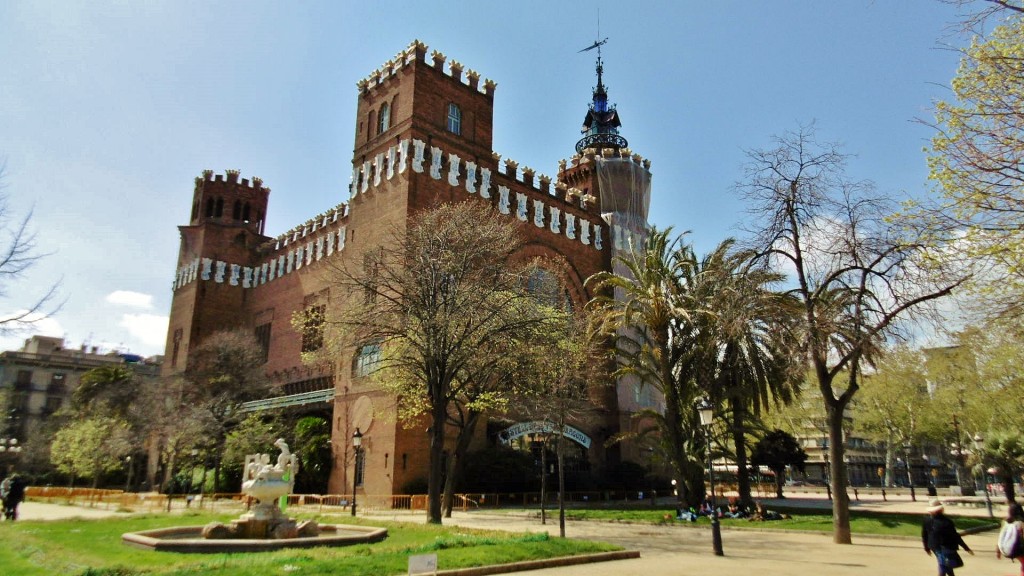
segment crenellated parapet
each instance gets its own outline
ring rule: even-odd
[[[354,166],[349,189],[350,201],[356,201],[368,194],[386,194],[393,188],[385,184],[394,179],[415,174],[422,174],[495,204],[500,213],[598,249],[603,251],[601,216],[594,196],[576,188],[567,188],[559,183],[552,187],[552,178],[527,167],[520,169],[518,161],[507,159],[503,161],[500,154],[493,152],[488,163],[476,158],[463,158],[458,154],[421,140],[406,138],[370,159]]]
[[[178,269],[172,289],[176,290],[196,281],[209,281],[247,289],[258,287],[337,255],[345,249],[349,208],[348,203],[342,203],[332,209],[322,213],[262,244],[257,251],[260,264],[253,266],[248,263],[229,262],[202,257],[195,258]]]
[[[484,79],[483,91],[480,87],[480,74],[471,69],[467,69],[459,62],[453,59],[449,60],[444,54],[437,50],[432,51],[430,64],[426,63],[427,46],[418,40],[414,40],[407,48],[401,51],[377,69],[373,71],[365,78],[357,81],[356,86],[361,94],[365,94],[379,86],[384,84],[391,78],[398,74],[403,68],[421,63],[432,67],[442,74],[446,73],[445,66],[447,62],[447,75],[457,82],[477,92],[481,92],[489,96],[493,97],[497,84],[489,79]]]

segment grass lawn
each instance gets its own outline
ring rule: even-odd
[[[0,524],[0,571],[5,576],[52,575],[109,576],[210,574],[219,575],[253,575],[298,573],[304,575],[334,574],[383,575],[406,574],[409,555],[437,553],[439,570],[622,549],[613,545],[549,537],[545,534],[512,534],[507,532],[470,530],[444,526],[368,521],[364,523],[389,528],[389,537],[381,543],[331,548],[302,549],[240,554],[188,554],[146,551],[127,546],[121,542],[121,533],[162,527],[205,524],[211,521],[228,522],[238,515],[188,514],[171,516],[154,515],[96,520],[26,521]],[[338,523],[347,521],[332,519],[323,523]]]
[[[788,519],[759,522],[752,522],[748,520],[723,518],[719,521],[723,527],[739,529],[775,529],[832,532],[832,513],[818,509],[804,509],[773,507],[769,509],[792,516]],[[924,514],[897,514],[855,511],[851,511],[851,530],[853,534],[888,536],[906,536],[919,537]],[[707,526],[711,521],[704,516],[693,523],[675,520],[675,510],[662,507],[656,508],[637,508],[622,509],[566,509],[566,517],[577,520],[616,521],[651,523],[670,523],[688,526]],[[953,517],[957,527],[961,531],[982,526],[993,526],[998,523],[984,518],[968,517]],[[548,513],[557,517],[557,510]]]

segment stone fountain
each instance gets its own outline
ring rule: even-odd
[[[242,492],[257,502],[251,511],[227,525],[216,522],[203,527],[202,536],[208,539],[223,539],[238,538],[249,539],[314,537],[319,534],[319,528],[314,521],[297,522],[284,515],[279,505],[280,499],[291,493],[298,470],[298,461],[296,455],[290,453],[287,443],[281,438],[274,443],[281,450],[275,465],[271,466],[268,454],[247,455],[245,463],[242,486]]]
[[[282,438],[274,443],[281,451],[274,466],[266,453],[246,456],[243,477],[242,492],[257,502],[251,510],[229,524],[213,522],[204,526],[177,527],[122,534],[122,539],[127,545],[162,551],[193,552],[230,552],[271,550],[292,547],[335,546],[380,541],[387,537],[387,530],[382,528],[341,525],[319,525],[313,521],[297,521],[286,516],[277,502],[292,492],[299,462]]]

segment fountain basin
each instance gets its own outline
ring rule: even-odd
[[[319,536],[275,539],[204,539],[201,534],[204,526],[189,526],[165,528],[122,534],[122,543],[139,548],[160,551],[187,553],[207,553],[271,551],[288,548],[306,548],[324,546],[342,546],[383,541],[387,536],[387,528],[344,525],[319,525]]]

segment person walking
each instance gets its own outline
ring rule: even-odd
[[[963,566],[963,562],[957,550],[961,547],[971,555],[975,554],[964,541],[956,529],[954,522],[944,514],[944,507],[938,499],[932,499],[929,503],[927,510],[928,515],[923,522],[921,534],[925,552],[930,556],[934,553],[938,566],[938,576],[955,576],[954,569]]]
[[[17,508],[24,499],[27,482],[21,476],[16,473],[12,473],[0,483],[0,497],[3,503],[3,515],[5,519],[13,521],[17,519]]]
[[[1003,558],[1004,556],[1010,559],[1015,559],[1021,564],[1021,575],[1024,576],[1024,554],[1022,538],[1024,538],[1024,508],[1021,504],[1014,502],[1008,507],[1007,515],[1000,533],[1000,540],[997,544],[996,551],[997,560]],[[1012,542],[1007,542],[1004,547],[1003,537],[1004,531],[1011,530],[1014,535]]]

